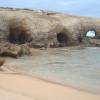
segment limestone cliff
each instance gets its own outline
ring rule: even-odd
[[[23,9],[7,8],[0,8],[0,54],[4,56],[8,56],[17,57],[18,55],[25,54],[29,54],[30,52],[29,48],[37,48],[46,47],[44,48],[50,47],[69,46],[82,44],[94,45],[99,45],[100,41],[99,39],[100,37],[100,19],[88,17],[83,17],[68,15],[60,13],[53,12],[49,12],[41,10],[36,11],[27,9]],[[86,32],[90,31],[88,30],[94,30],[96,33],[96,37],[91,39],[86,37]],[[23,48],[24,50],[26,52],[23,52]],[[29,49],[24,49],[24,48],[28,48]]]

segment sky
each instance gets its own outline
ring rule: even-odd
[[[52,11],[63,12],[65,13],[74,15],[87,16],[99,17],[100,19],[100,1],[98,0],[0,0],[0,7],[8,7],[23,8],[38,9],[42,9]]]

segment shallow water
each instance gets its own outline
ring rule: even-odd
[[[62,84],[71,86],[86,90],[95,92],[96,93],[100,93],[100,48],[96,47],[89,47],[87,48],[60,48],[48,50],[40,50],[41,53],[38,56],[38,52],[36,55],[28,57],[22,57],[16,60],[17,59],[12,59],[10,58],[8,59],[9,63],[17,67],[15,68],[21,71],[24,71],[29,74],[33,75],[37,75],[43,78],[48,79],[53,81],[58,82]]]

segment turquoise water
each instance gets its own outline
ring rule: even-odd
[[[31,75],[36,75],[41,77],[47,79],[57,82],[61,83],[62,84],[72,86],[78,88],[83,89],[97,93],[100,93],[100,48],[96,47],[89,47],[87,48],[61,48],[46,50],[40,50],[40,53],[36,52],[34,56],[26,57],[22,57],[16,60],[17,59],[8,59],[9,63],[17,67],[16,68],[16,69],[22,71]]]

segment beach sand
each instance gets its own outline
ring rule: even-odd
[[[69,87],[62,86],[62,85],[47,81],[34,77],[31,77],[26,75],[14,73],[7,71],[9,72],[0,72],[0,100],[100,100],[100,95],[93,94],[83,91],[79,90]]]

